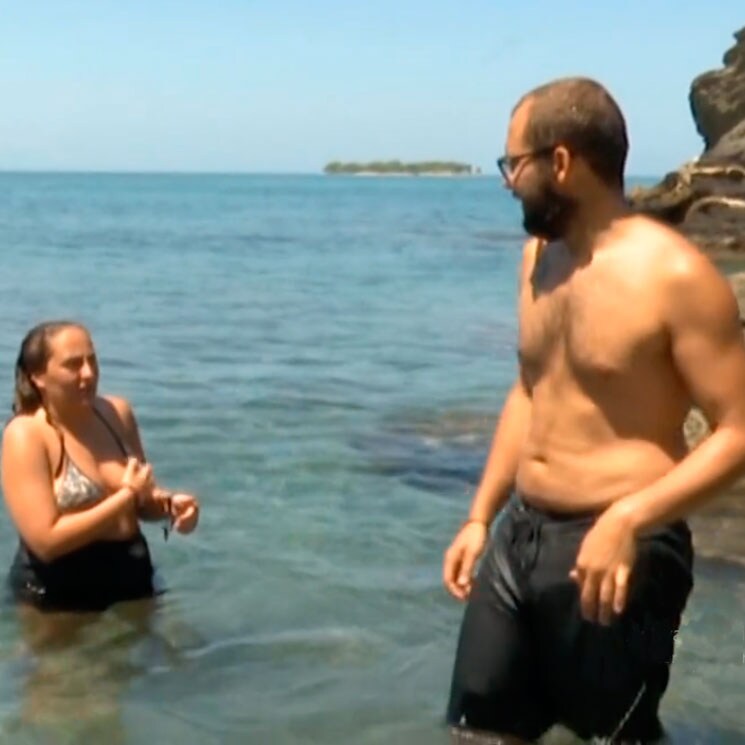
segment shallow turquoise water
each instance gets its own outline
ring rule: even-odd
[[[441,723],[461,608],[440,588],[440,557],[465,511],[505,391],[514,372],[515,296],[520,239],[518,207],[493,180],[219,176],[2,175],[0,290],[5,311],[0,318],[0,372],[10,404],[13,362],[21,336],[32,323],[50,316],[73,316],[91,327],[103,366],[102,388],[131,398],[160,481],[197,492],[204,503],[199,533],[164,543],[155,527],[146,529],[157,564],[170,591],[149,615],[113,611],[87,625],[67,644],[32,653],[10,608],[0,616],[0,716],[3,742],[138,742],[419,743],[446,742]],[[745,579],[734,569],[701,563],[664,710],[677,743],[745,741],[742,695],[745,691]],[[0,524],[0,564],[8,565],[16,540],[6,515]]]

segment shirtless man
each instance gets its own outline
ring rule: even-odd
[[[557,79],[528,93],[514,109],[501,168],[506,184],[522,205],[525,229],[533,238],[524,246],[519,299],[519,376],[506,400],[468,517],[444,556],[444,584],[454,596],[467,602],[459,639],[447,715],[455,734],[471,729],[500,735],[505,743],[531,742],[557,722],[584,738],[600,737],[614,743],[659,741],[664,734],[657,710],[668,683],[675,636],[693,584],[693,552],[686,517],[737,477],[745,464],[745,352],[736,301],[724,276],[682,235],[647,218],[630,214],[624,200],[623,174],[628,147],[624,117],[606,89],[589,79]],[[712,435],[689,454],[683,434],[683,422],[692,404],[699,406],[712,426]],[[490,541],[488,529],[498,512],[500,516]]]

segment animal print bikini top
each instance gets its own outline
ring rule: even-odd
[[[82,507],[91,505],[101,500],[105,495],[105,487],[85,474],[81,470],[68,455],[65,449],[63,435],[59,433],[62,451],[59,465],[56,471],[55,477],[64,474],[55,489],[55,496],[59,509],[64,512],[78,509]],[[104,424],[116,442],[125,457],[129,457],[130,451],[111,425],[98,409],[94,408],[94,412]]]

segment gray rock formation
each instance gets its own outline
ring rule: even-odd
[[[722,138],[739,124],[745,120],[745,28],[735,33],[736,45],[726,52],[723,58],[724,68],[704,73],[696,78],[692,84],[689,98],[692,114],[698,130],[702,137],[707,151],[712,150]]]
[[[745,258],[745,28],[735,34],[736,44],[724,55],[724,68],[699,75],[691,84],[690,103],[695,125],[704,140],[704,150],[698,159],[670,173],[657,185],[649,189],[636,189],[629,194],[629,200],[634,208],[675,226],[707,252],[716,255],[730,255],[741,252]]]

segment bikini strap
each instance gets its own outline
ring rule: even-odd
[[[58,437],[60,444],[60,457],[57,465],[52,476],[56,479],[62,472],[67,455],[64,440],[64,436],[62,431],[54,422],[47,411],[45,411],[47,421],[54,430]],[[105,426],[112,436],[122,452],[127,459],[130,455],[130,451],[126,446],[123,440],[100,410],[94,404],[93,411]]]
[[[126,445],[120,436],[116,431],[112,425],[98,408],[94,404],[93,410],[98,417],[108,430],[116,442],[125,457],[129,457],[131,453],[130,449]]]
[[[47,423],[49,424],[57,435],[60,445],[60,455],[59,460],[53,474],[53,478],[58,478],[61,474],[65,463],[66,455],[66,451],[63,432],[61,430],[55,423],[46,408],[44,406],[44,411]]]

